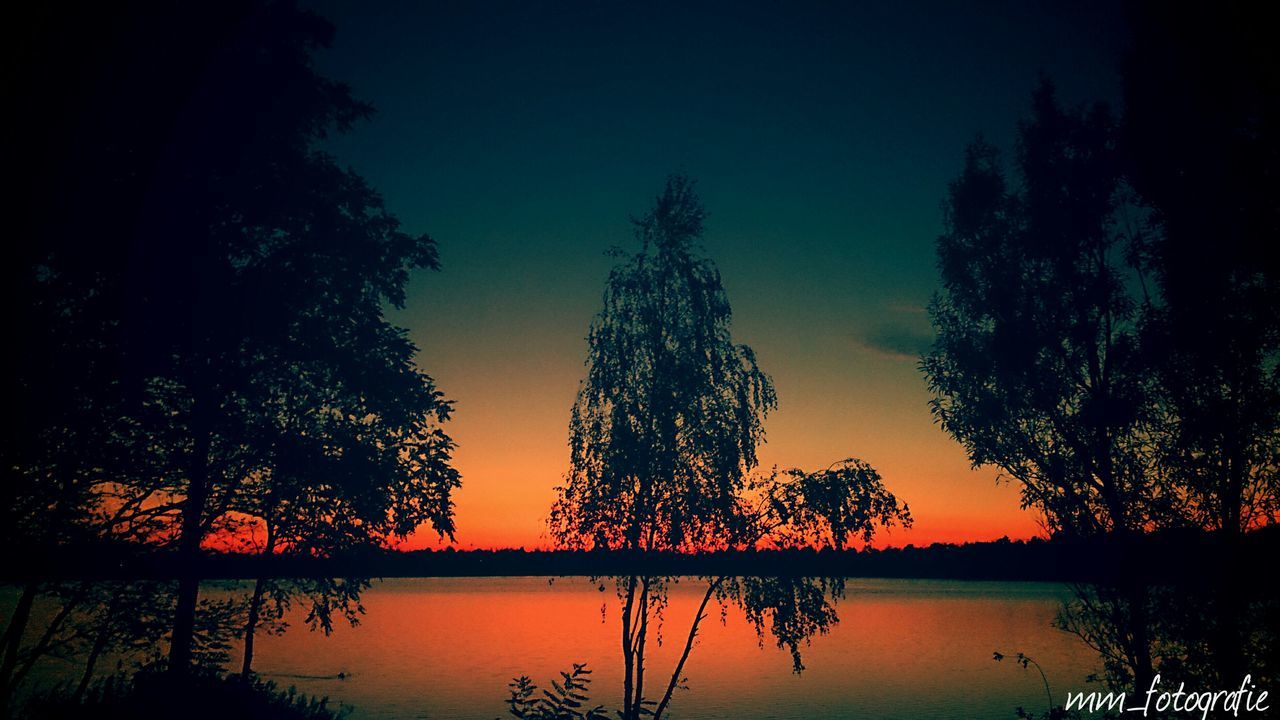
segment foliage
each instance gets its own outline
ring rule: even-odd
[[[1280,314],[1280,269],[1273,248],[1280,208],[1280,136],[1275,98],[1280,95],[1275,44],[1260,31],[1269,17],[1242,3],[1209,14],[1174,5],[1135,2],[1133,48],[1124,65],[1126,176],[1151,212],[1137,255],[1159,296],[1146,315],[1145,340],[1156,363],[1160,404],[1165,411],[1158,460],[1161,473],[1184,490],[1183,512],[1190,524],[1237,534],[1280,519]]]
[[[939,339],[921,364],[934,394],[934,417],[961,442],[975,465],[994,465],[1023,485],[1023,505],[1040,510],[1053,532],[1105,533],[1188,527],[1220,534],[1233,554],[1244,534],[1280,519],[1280,276],[1272,246],[1280,210],[1276,168],[1280,145],[1274,99],[1280,83],[1274,51],[1252,9],[1241,4],[1206,14],[1162,3],[1136,2],[1131,7],[1134,36],[1124,67],[1125,115],[1114,123],[1104,110],[1062,112],[1046,85],[1035,94],[1032,119],[1021,127],[1017,185],[1010,188],[994,148],[980,141],[970,147],[963,172],[950,189],[938,255],[944,289],[930,308]],[[1202,592],[1127,584],[1079,588],[1059,618],[1060,626],[1079,635],[1102,655],[1104,681],[1116,688],[1144,687],[1156,669],[1166,677],[1219,678],[1226,687],[1274,654],[1275,616],[1234,578],[1224,577]]]
[[[55,659],[69,667],[79,667],[80,679],[72,697],[83,695],[90,687],[103,661],[109,658],[119,667],[157,667],[162,661],[159,649],[171,630],[175,598],[173,581],[94,581],[48,581],[39,586],[39,613],[44,620],[16,641],[13,666],[6,680],[11,695],[23,688],[40,663]],[[213,672],[228,662],[231,646],[244,622],[245,604],[237,594],[221,594],[200,599],[193,631],[193,665]]]
[[[1047,677],[1044,672],[1043,667],[1034,659],[1022,652],[1017,652],[1013,662],[1025,670],[1034,665],[1043,683],[1048,705],[1046,718],[1066,717],[1062,708],[1055,707]],[[1002,662],[1006,656],[999,651],[993,651],[993,659],[997,662]],[[1025,712],[1022,708],[1018,708],[1017,716],[1026,718],[1033,717]]]
[[[1275,53],[1242,6],[1207,15],[1156,3],[1134,3],[1134,46],[1125,62],[1125,114],[1118,123],[1102,108],[1063,112],[1046,83],[1034,96],[1032,117],[1020,130],[1017,186],[1010,187],[994,148],[980,140],[969,148],[963,172],[950,189],[938,255],[944,289],[930,308],[939,339],[921,364],[933,389],[935,418],[966,447],[974,465],[994,465],[1023,485],[1025,505],[1041,509],[1053,530],[1088,532],[1186,526],[1238,534],[1275,521],[1280,510],[1280,387],[1280,268],[1268,248],[1280,212],[1274,167],[1280,155],[1273,96],[1280,78],[1261,58]]]
[[[1213,687],[1236,687],[1247,672],[1260,687],[1271,683],[1279,670],[1274,650],[1280,631],[1280,602],[1263,589],[1244,586],[1235,578],[1219,582],[1193,586],[1154,585],[1138,594],[1123,586],[1097,584],[1073,587],[1072,598],[1063,604],[1054,623],[1058,628],[1076,635],[1100,656],[1101,672],[1095,679],[1114,689],[1131,689],[1144,683],[1135,677],[1135,668],[1145,647],[1150,653],[1153,669],[1161,674],[1163,684],[1187,683]],[[1235,643],[1227,654],[1222,651],[1224,642]]]
[[[642,550],[690,550],[717,546],[730,528],[735,503],[746,482],[746,475],[757,464],[756,447],[763,437],[763,419],[776,404],[775,389],[748,346],[734,344],[730,335],[731,310],[714,264],[698,252],[705,212],[688,178],[670,177],[651,211],[633,223],[639,250],[613,268],[606,285],[603,308],[590,327],[586,378],[581,384],[570,421],[571,467],[550,514],[550,531],[561,545]]]
[[[425,524],[451,538],[458,474],[451,464],[452,441],[443,429],[453,407],[415,361],[415,345],[384,317],[385,306],[401,307],[410,271],[439,268],[437,246],[429,236],[406,233],[366,181],[317,148],[322,140],[372,114],[346,87],[315,72],[311,54],[330,43],[333,27],[290,2],[252,1],[90,9],[69,22],[59,15],[32,25],[51,32],[31,44],[30,66],[47,68],[60,85],[24,84],[18,93],[46,116],[22,134],[14,162],[44,192],[31,198],[20,229],[28,241],[5,256],[6,287],[20,291],[18,328],[33,351],[6,383],[24,415],[26,430],[2,443],[4,533],[10,544],[45,546],[120,540],[176,550],[186,559],[173,608],[173,667],[179,671],[194,658],[199,620],[197,555],[209,547],[231,548],[265,527],[277,551],[323,556],[404,536]],[[331,611],[349,606],[359,582],[310,587],[317,622],[326,627]],[[28,616],[19,613],[8,630],[0,683],[7,683]]]
[[[763,543],[781,547],[818,546],[843,550],[852,537],[869,544],[877,529],[899,525],[910,528],[912,520],[909,508],[886,489],[878,472],[866,462],[850,457],[815,473],[793,468],[779,472],[776,468],[769,476],[752,478],[740,501],[737,513],[739,534],[733,541],[737,547],[755,547]]]
[[[542,690],[539,697],[539,688],[526,676],[517,677],[509,686],[511,694],[507,701],[510,715],[525,720],[604,720],[609,716],[602,706],[588,707],[591,671],[583,664],[574,663],[572,672],[561,672],[561,681],[552,681],[552,690]]]
[[[775,641],[778,648],[787,648],[792,657],[794,673],[800,674],[805,668],[801,658],[800,646],[809,644],[815,635],[826,635],[839,619],[834,604],[844,596],[844,578],[758,576],[758,577],[725,578],[719,590],[721,600],[731,602],[741,608],[747,621],[752,624],[762,644],[767,632]]]
[[[1138,344],[1135,303],[1127,290],[1130,271],[1120,258],[1126,237],[1115,224],[1122,197],[1112,118],[1103,106],[1076,112],[1061,110],[1047,81],[1034,95],[1032,119],[1020,128],[1017,186],[1010,186],[994,147],[980,140],[968,148],[963,173],[952,183],[945,207],[946,230],[937,243],[943,289],[929,307],[937,335],[933,348],[920,362],[934,396],[931,406],[936,421],[964,446],[974,466],[993,465],[1022,485],[1024,506],[1041,510],[1052,531],[1085,532],[1144,529],[1156,500],[1144,458],[1143,420],[1149,408],[1147,376]]]

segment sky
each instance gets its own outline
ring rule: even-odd
[[[334,45],[316,58],[321,73],[346,83],[378,113],[325,148],[367,178],[410,232],[428,232],[439,244],[443,270],[414,274],[406,307],[389,314],[421,347],[419,363],[457,405],[449,427],[464,485],[456,494],[457,548],[549,547],[544,520],[568,464],[568,419],[584,366],[587,329],[601,302],[612,247],[634,248],[629,219],[645,212],[671,172],[693,176],[708,211],[704,250],[717,264],[734,311],[733,340],[753,347],[777,388],[780,408],[767,419],[761,465],[817,470],[850,456],[870,462],[915,516],[914,528],[881,534],[880,546],[1030,537],[1041,532],[1035,514],[1020,509],[1018,487],[998,481],[994,469],[972,470],[961,447],[933,423],[916,357],[931,339],[925,306],[938,285],[934,251],[947,184],[960,170],[964,148],[979,132],[1013,155],[1015,130],[1041,74],[1052,78],[1066,104],[1119,100],[1118,62],[1127,35],[1118,3],[514,2],[331,2],[305,2],[337,26]],[[434,534],[419,534],[407,547],[438,547]]]

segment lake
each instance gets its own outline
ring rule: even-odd
[[[710,613],[686,666],[687,690],[678,691],[670,708],[672,718],[1012,718],[1018,705],[1042,713],[1046,704],[1044,685],[1036,669],[993,660],[992,652],[1027,653],[1041,664],[1059,704],[1068,690],[1080,690],[1099,659],[1076,637],[1051,627],[1067,588],[1057,584],[1029,583],[853,579],[837,606],[840,620],[828,635],[815,637],[803,651],[804,673],[793,674],[791,656],[766,634],[763,644],[736,606]],[[508,682],[525,673],[542,687],[577,661],[593,669],[592,701],[617,708],[621,698],[620,607],[612,586],[601,587],[585,578],[485,577],[394,579],[378,582],[363,598],[368,613],[357,628],[341,626],[329,637],[307,631],[300,621],[285,635],[259,638],[255,667],[263,676],[351,707],[352,720],[463,718],[491,719],[505,715]],[[705,586],[688,577],[672,588],[662,631],[663,646],[650,651],[649,672],[665,681],[672,671]]]

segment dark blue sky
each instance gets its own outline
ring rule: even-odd
[[[459,404],[454,430],[466,484],[459,496],[460,539],[466,544],[537,544],[540,525],[565,464],[568,413],[582,368],[587,325],[598,308],[612,246],[630,243],[629,216],[642,213],[668,173],[682,171],[696,178],[709,211],[706,250],[718,264],[735,310],[735,339],[753,345],[779,389],[780,409],[767,425],[766,462],[811,467],[854,455],[872,462],[917,514],[915,541],[1030,533],[1031,519],[1019,514],[1014,488],[993,486],[990,473],[969,473],[962,453],[929,419],[923,382],[909,356],[929,338],[924,306],[937,283],[932,251],[947,183],[959,169],[964,147],[978,131],[1008,150],[1040,72],[1054,79],[1066,103],[1119,99],[1118,61],[1126,35],[1118,3],[996,3],[310,2],[337,26],[335,46],[319,57],[320,68],[379,109],[375,119],[332,143],[332,151],[370,180],[411,231],[431,233],[440,243],[444,271],[414,280],[408,309],[396,315],[423,348],[422,364]]]

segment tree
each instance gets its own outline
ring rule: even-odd
[[[763,436],[763,420],[777,402],[771,379],[760,370],[750,347],[733,344],[730,335],[731,310],[714,264],[697,253],[705,213],[687,177],[670,178],[652,210],[634,223],[640,250],[611,272],[604,294],[604,308],[592,324],[588,339],[587,376],[580,388],[570,421],[571,468],[549,519],[554,536],[565,544],[644,551],[702,549],[716,545],[731,521],[734,501],[757,462],[755,447]]]
[[[192,239],[201,259],[195,293],[176,293],[183,315],[174,317],[171,268],[162,268],[153,285],[130,290],[138,311],[126,320],[153,327],[163,320],[176,332],[129,336],[125,352],[147,371],[142,401],[156,397],[145,389],[161,383],[164,398],[189,442],[177,491],[184,499],[176,530],[179,548],[191,566],[214,523],[228,513],[253,474],[274,471],[282,435],[305,447],[308,485],[317,498],[315,519],[326,524],[387,518],[363,529],[374,537],[385,528],[402,535],[429,519],[441,533],[452,533],[449,496],[458,479],[448,464],[451,443],[439,428],[450,412],[430,378],[413,366],[414,346],[382,317],[383,302],[401,306],[409,268],[438,266],[433,240],[406,235],[363,181],[311,146],[333,128],[342,129],[369,111],[343,87],[313,74],[308,51],[327,42],[329,29],[308,14],[274,4],[249,13],[239,35],[221,57],[196,104],[225,123],[193,127],[183,164],[191,176],[179,176],[166,207],[152,207],[161,220],[155,240],[163,244],[174,230]],[[181,579],[170,663],[178,672],[187,664],[198,578],[190,571]],[[236,159],[234,168],[208,152],[230,142]],[[364,512],[343,513],[333,501],[341,498]],[[324,420],[300,425],[288,421],[304,413]],[[186,210],[180,218],[163,216],[173,205]]]
[[[548,518],[552,534],[562,545],[639,551],[696,550],[720,545],[733,527],[735,503],[757,461],[755,451],[763,432],[762,421],[777,400],[770,378],[758,368],[751,348],[733,344],[729,330],[731,311],[714,264],[697,254],[705,213],[689,178],[670,177],[651,211],[633,223],[640,250],[611,271],[604,294],[604,308],[593,323],[588,338],[587,378],[581,384],[570,422],[571,469]],[[661,605],[665,593],[660,579],[629,577],[625,582],[621,633],[625,669],[623,718],[639,716],[644,698],[643,648],[646,642],[651,605]]]
[[[92,293],[92,289],[74,290],[64,285],[65,278],[51,275],[39,280],[29,275],[21,279],[28,302],[10,307],[20,333],[42,327],[42,332],[27,337],[15,367],[5,375],[5,395],[14,418],[22,418],[0,438],[0,540],[10,553],[38,552],[59,545],[82,545],[99,539],[98,519],[105,512],[97,482],[109,461],[96,452],[104,448],[109,431],[99,415],[112,406],[110,383],[102,378],[108,362],[101,343],[102,328],[97,318],[80,311],[81,293]],[[83,593],[63,583],[32,577],[24,579],[14,610],[6,619],[0,641],[0,717],[5,716],[11,695],[29,671],[37,648],[48,648]],[[41,595],[56,597],[63,603],[45,628],[31,628],[33,608]],[[76,293],[70,299],[62,293]]]
[[[368,476],[385,472],[379,453],[348,454],[335,463],[327,448],[343,423],[324,410],[332,406],[331,387],[310,387],[303,398],[293,398],[299,387],[290,385],[290,397],[274,415],[270,462],[248,479],[229,516],[228,539],[245,542],[264,559],[283,554],[331,557],[365,547],[381,545],[431,519],[430,514],[448,507],[449,478],[438,484],[411,483],[407,490],[369,484]],[[261,576],[254,581],[244,628],[242,675],[251,673],[255,634],[260,623],[267,622],[277,631],[283,631],[285,614],[298,598],[308,602],[307,624],[329,634],[336,615],[355,625],[363,609],[359,603],[360,593],[369,585],[366,579],[293,578],[277,579]],[[420,461],[429,469],[435,454],[448,449],[428,445],[415,449],[424,455]],[[402,449],[402,460],[414,462],[413,447]],[[451,528],[451,517],[445,513],[436,527]],[[442,487],[447,492],[443,498],[431,495]],[[437,469],[452,474],[447,465]]]
[[[1140,531],[1148,525],[1155,496],[1143,457],[1147,380],[1137,337],[1137,305],[1126,289],[1132,273],[1123,261],[1125,235],[1116,222],[1121,188],[1112,117],[1102,105],[1076,113],[1061,110],[1047,81],[1035,92],[1032,119],[1020,127],[1017,185],[1009,184],[995,148],[980,139],[968,148],[963,172],[951,185],[945,207],[945,232],[938,240],[938,259],[943,289],[932,301],[929,312],[938,336],[921,364],[934,397],[930,404],[936,421],[965,447],[973,466],[995,466],[1022,485],[1023,506],[1041,510],[1051,530],[1079,533]]]
[[[1134,37],[1124,68],[1125,115],[1122,130],[1126,175],[1150,212],[1138,257],[1153,280],[1154,301],[1146,314],[1143,339],[1154,365],[1157,401],[1162,412],[1155,466],[1164,480],[1178,491],[1180,523],[1221,535],[1226,543],[1223,553],[1234,554],[1245,533],[1280,521],[1280,270],[1273,247],[1280,228],[1280,112],[1280,59],[1268,33],[1269,14],[1244,3],[1225,3],[1207,14],[1172,4],[1141,1],[1130,4]],[[1182,626],[1197,633],[1210,628],[1208,667],[1227,679],[1261,671],[1251,648],[1263,647],[1274,656],[1274,631],[1261,632],[1246,619],[1254,615],[1249,578],[1225,578],[1203,612]]]
[[[311,55],[330,41],[332,26],[289,2],[241,1],[112,7],[44,19],[49,41],[30,44],[28,66],[45,70],[21,92],[54,120],[32,120],[14,157],[33,182],[23,229],[33,240],[16,254],[14,286],[35,298],[50,297],[21,329],[36,339],[72,337],[78,323],[93,328],[94,356],[63,342],[50,352],[79,373],[81,359],[92,359],[93,405],[36,416],[34,450],[5,443],[5,470],[15,467],[33,482],[17,486],[34,498],[80,476],[89,488],[72,502],[74,518],[91,517],[97,535],[175,549],[182,559],[171,635],[170,669],[184,673],[196,652],[201,554],[230,533],[250,527],[270,495],[289,513],[286,550],[323,554],[406,534],[427,523],[444,536],[453,532],[451,494],[460,481],[449,461],[453,443],[443,430],[452,406],[414,362],[415,345],[382,315],[385,305],[401,306],[410,270],[438,268],[437,246],[429,236],[407,234],[363,179],[317,148],[330,132],[343,132],[372,112],[345,87],[314,72]],[[104,428],[84,452],[97,458],[83,466],[58,459],[58,478],[37,466],[86,427]],[[57,375],[31,372],[23,397],[63,396]],[[41,502],[14,505],[39,523]]]
[[[1135,44],[1126,67],[1126,116],[1116,125],[1104,110],[1062,112],[1046,83],[1035,95],[1032,120],[1020,127],[1019,184],[1010,189],[994,148],[979,142],[970,147],[962,175],[952,184],[938,250],[943,287],[930,309],[939,338],[921,364],[932,388],[934,416],[966,449],[974,465],[994,465],[1023,484],[1023,506],[1040,509],[1054,532],[1131,534],[1172,527],[1221,532],[1231,540],[1276,518],[1280,435],[1280,329],[1274,309],[1280,292],[1274,261],[1262,250],[1276,228],[1274,107],[1270,101],[1277,77],[1242,57],[1264,51],[1265,43],[1238,24],[1135,3]],[[1114,588],[1080,588],[1061,621],[1105,655],[1111,681],[1146,687],[1156,664],[1172,673],[1195,653],[1157,617],[1171,614],[1165,592],[1128,584]],[[1252,611],[1235,578],[1224,579],[1207,614],[1177,630],[1213,628],[1215,657],[1225,679],[1243,673],[1240,618]],[[1188,33],[1205,41],[1188,45]]]
[[[1016,184],[1009,184],[995,147],[979,139],[968,148],[962,173],[951,185],[944,207],[945,228],[937,243],[942,287],[928,309],[937,334],[932,349],[920,363],[934,397],[930,404],[935,420],[964,447],[974,467],[993,466],[1021,484],[1023,507],[1039,510],[1052,533],[1131,535],[1167,521],[1178,493],[1156,479],[1149,457],[1160,414],[1152,401],[1150,362],[1140,343],[1140,307],[1128,290],[1143,279],[1134,264],[1136,234],[1122,220],[1131,200],[1122,179],[1115,124],[1105,106],[1064,112],[1046,79],[1034,93],[1031,119],[1020,126]],[[1144,587],[1128,586],[1115,592],[1110,611],[1138,633],[1126,645],[1137,687],[1145,687],[1153,673],[1148,623],[1149,597]]]
[[[714,264],[698,251],[705,213],[689,178],[670,177],[651,211],[634,222],[639,251],[623,259],[608,276],[603,306],[588,335],[587,377],[581,384],[570,422],[571,466],[548,518],[552,534],[562,546],[638,552],[693,552],[807,540],[841,545],[854,534],[869,542],[876,524],[910,523],[909,512],[884,488],[873,468],[854,459],[814,475],[795,470],[755,478],[756,448],[763,439],[763,420],[776,405],[775,389],[748,346],[733,344],[730,333],[731,309]],[[666,605],[669,578],[646,576],[618,577],[615,582],[621,604],[621,643],[624,665],[623,720],[664,716],[712,600],[741,603],[758,629],[770,622],[801,668],[797,645],[836,621],[831,605],[840,590],[817,579],[777,579],[742,583],[726,577],[710,577],[674,670],[652,700],[646,694],[645,650],[651,624]]]
[[[1122,128],[1127,177],[1151,211],[1140,256],[1158,294],[1146,318],[1146,342],[1157,363],[1159,398],[1167,413],[1159,467],[1185,493],[1184,513],[1189,524],[1233,536],[1280,518],[1280,318],[1280,268],[1273,249],[1280,226],[1280,138],[1276,100],[1280,95],[1280,58],[1265,31],[1267,21],[1246,4],[1229,3],[1208,14],[1164,3],[1134,2],[1131,7],[1135,31],[1132,49],[1125,63],[1125,114]]]

